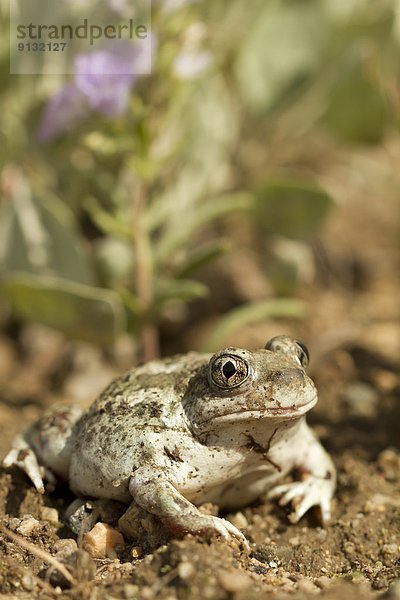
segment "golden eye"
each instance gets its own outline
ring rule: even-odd
[[[245,360],[235,355],[226,354],[224,355],[220,355],[210,360],[209,375],[212,383],[220,388],[229,389],[234,388],[242,384],[249,377],[249,366]]]

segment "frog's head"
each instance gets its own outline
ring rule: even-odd
[[[253,351],[235,348],[227,348],[212,356],[206,368],[194,381],[184,406],[192,423],[199,430],[206,430],[219,424],[257,419],[280,421],[297,419],[313,407],[317,401],[317,392],[313,382],[307,375],[305,370],[309,361],[309,354],[305,344],[288,336],[277,336],[268,341],[264,349]]]

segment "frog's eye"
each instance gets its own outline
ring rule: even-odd
[[[221,388],[228,389],[234,388],[242,384],[249,377],[249,365],[245,360],[237,356],[226,354],[225,355],[221,355],[211,360],[209,368],[209,374],[211,382],[215,385]]]
[[[310,357],[309,352],[305,344],[288,336],[276,336],[267,342],[265,348],[274,352],[278,351],[295,358],[304,369],[308,366]]]
[[[298,340],[294,340],[297,346],[297,356],[299,360],[302,367],[305,368],[308,366],[310,358],[309,352],[307,346],[302,342]]]

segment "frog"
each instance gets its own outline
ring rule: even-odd
[[[309,362],[309,352],[304,343],[285,334],[269,339],[264,348],[250,351],[242,348],[228,347],[214,354],[192,351],[188,353],[151,361],[131,369],[111,382],[86,411],[74,404],[60,404],[49,409],[23,433],[16,437],[2,464],[6,467],[17,466],[25,471],[39,493],[45,493],[44,481],[65,480],[74,494],[81,498],[106,499],[137,507],[158,519],[171,535],[179,537],[189,534],[203,536],[218,535],[248,547],[246,536],[229,520],[213,514],[206,514],[198,508],[207,503],[216,504],[221,512],[236,511],[251,504],[263,495],[278,500],[281,506],[291,506],[289,520],[295,524],[313,507],[317,507],[323,524],[331,519],[331,502],[335,489],[336,471],[332,460],[306,422],[306,415],[317,403],[317,387],[306,372]],[[297,472],[300,477],[286,481],[292,472]]]

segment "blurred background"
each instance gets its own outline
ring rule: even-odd
[[[238,0],[153,0],[153,73],[148,76],[89,76],[9,75],[8,0],[1,0],[0,199],[0,379],[7,382],[7,401],[29,406],[31,401],[60,388],[65,396],[92,396],[118,371],[142,360],[191,349],[212,351],[228,345],[262,347],[270,336],[285,332],[305,339],[316,358],[336,346],[356,340],[389,356],[398,351],[398,211],[400,184],[399,86],[400,6],[398,0],[256,0],[248,4]],[[123,17],[130,2],[108,0]],[[74,377],[81,373],[82,392],[74,388]]]

